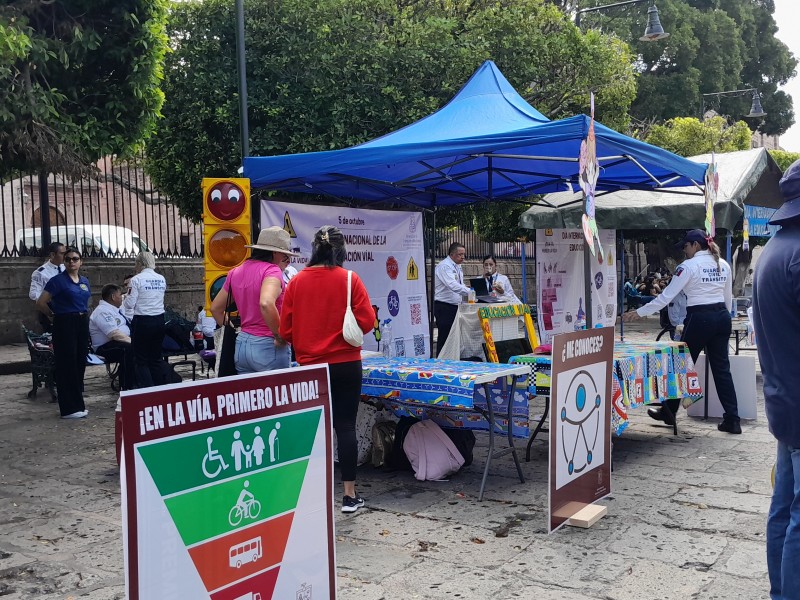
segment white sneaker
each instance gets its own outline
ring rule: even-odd
[[[62,415],[61,418],[64,419],[78,419],[85,418],[88,414],[88,410],[83,410],[85,411],[77,411],[77,412],[66,415]]]

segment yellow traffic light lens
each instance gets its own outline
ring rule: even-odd
[[[242,189],[237,185],[229,181],[220,181],[208,190],[207,194],[206,205],[210,214],[219,221],[232,221],[239,218],[245,210],[245,195]]]
[[[206,250],[207,256],[213,263],[222,268],[231,268],[240,264],[246,259],[248,249],[246,248],[247,240],[242,234],[236,231],[223,229],[217,232],[209,239],[208,246]]]

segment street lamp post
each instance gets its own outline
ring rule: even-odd
[[[653,3],[648,9],[648,22],[644,34],[638,39],[641,41],[650,42],[665,39],[671,34],[665,32],[661,24],[657,7]],[[580,9],[576,11],[575,20],[575,25],[580,29],[581,22],[581,18],[584,13],[604,11],[609,9],[651,1],[652,0],[626,0],[626,1],[605,5]]]
[[[242,160],[250,155],[249,139],[248,101],[246,75],[246,60],[244,34],[244,0],[236,0],[235,4],[236,14],[236,40],[238,83],[240,114],[240,133]],[[260,230],[260,204],[251,201],[251,232],[252,240],[256,239]]]

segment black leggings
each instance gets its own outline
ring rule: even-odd
[[[361,393],[362,379],[362,362],[357,361],[329,364],[330,386],[333,426],[336,432],[338,445],[338,455],[342,481],[355,481],[358,454],[357,441],[355,427]]]

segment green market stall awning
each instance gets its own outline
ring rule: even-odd
[[[704,198],[701,190],[692,186],[645,193],[634,190],[623,190],[598,195],[596,199],[596,217],[599,227],[619,229],[681,229],[702,228],[705,216]],[[720,180],[715,210],[716,227],[732,231],[742,216],[744,204],[777,208],[784,202],[778,185],[781,175],[780,169],[764,148],[714,155]],[[552,228],[580,228],[583,208],[581,194],[567,192],[546,195],[541,205],[534,206],[520,216],[520,226],[529,229]],[[703,164],[711,161],[711,154],[705,154],[689,158],[693,162]]]

